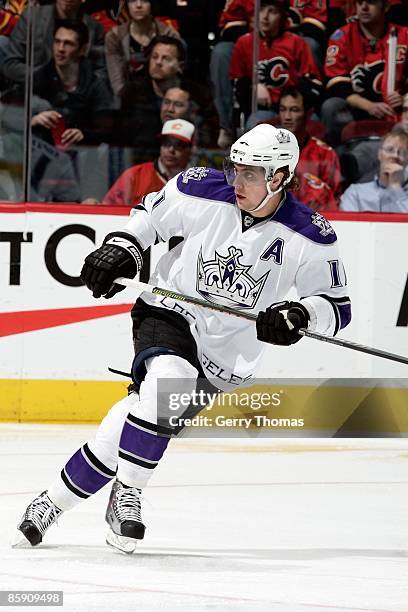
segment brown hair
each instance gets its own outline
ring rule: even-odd
[[[284,186],[284,190],[287,191],[296,191],[300,189],[300,184],[298,179],[295,174],[294,174],[290,181]],[[275,172],[281,172],[284,174],[283,183],[289,176],[289,167],[287,166],[283,166],[285,167],[277,168]]]

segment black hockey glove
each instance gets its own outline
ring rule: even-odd
[[[256,322],[257,336],[258,340],[268,343],[287,346],[297,342],[303,337],[296,332],[301,328],[307,328],[309,320],[309,313],[301,303],[284,301],[270,306],[264,311],[259,312]]]
[[[92,291],[94,297],[98,298],[102,296],[109,298],[126,288],[120,285],[114,284],[115,279],[119,277],[134,278],[141,269],[143,263],[142,254],[142,250],[134,238],[134,237],[124,232],[114,232],[107,235],[102,246],[91,253],[86,258],[81,273],[81,278],[86,286]]]

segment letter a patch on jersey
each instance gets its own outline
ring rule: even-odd
[[[276,264],[281,265],[283,258],[283,254],[284,240],[281,238],[276,238],[267,248],[260,257],[261,260],[268,261],[272,257]]]

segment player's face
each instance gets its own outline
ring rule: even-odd
[[[181,65],[178,56],[178,51],[176,47],[177,46],[159,43],[154,46],[149,62],[149,73],[152,79],[160,81],[174,77],[181,71]]]
[[[184,169],[188,164],[191,154],[191,147],[189,144],[182,141],[177,138],[171,137],[163,138],[160,150],[160,159],[164,166],[170,170],[181,168]]]
[[[357,17],[360,23],[367,26],[378,23],[384,18],[385,10],[383,0],[357,0],[356,5],[356,11]]]
[[[162,100],[160,113],[162,124],[166,121],[181,118],[186,118],[189,111],[189,94],[188,92],[178,88],[171,88],[166,91],[163,99]]]
[[[280,29],[283,16],[281,12],[278,7],[272,5],[260,7],[259,20],[259,24],[260,32],[265,36],[276,36]]]
[[[78,36],[75,31],[64,28],[59,28],[54,35],[53,46],[53,53],[56,66],[62,67],[74,63],[78,62],[84,50],[79,45]]]
[[[147,17],[151,15],[151,5],[150,0],[128,0],[128,10],[131,20],[137,21],[141,21]]]
[[[305,115],[303,101],[301,96],[293,97],[295,96],[286,96],[281,99],[279,107],[279,112],[280,122],[283,127],[295,133],[305,126]]]
[[[264,168],[237,164],[232,164],[231,177],[228,182],[233,185],[235,192],[237,205],[240,209],[248,211],[253,210],[266,197],[267,193],[265,178],[265,172]]]

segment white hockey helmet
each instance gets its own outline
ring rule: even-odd
[[[294,134],[288,130],[281,128],[277,128],[269,124],[260,124],[241,136],[231,147],[229,159],[233,164],[240,164],[252,166],[259,166],[265,168],[265,181],[267,182],[271,180],[275,172],[280,168],[287,167],[289,171],[289,175],[283,182],[281,186],[282,187],[289,183],[292,178],[299,159],[299,148],[297,140]]]

